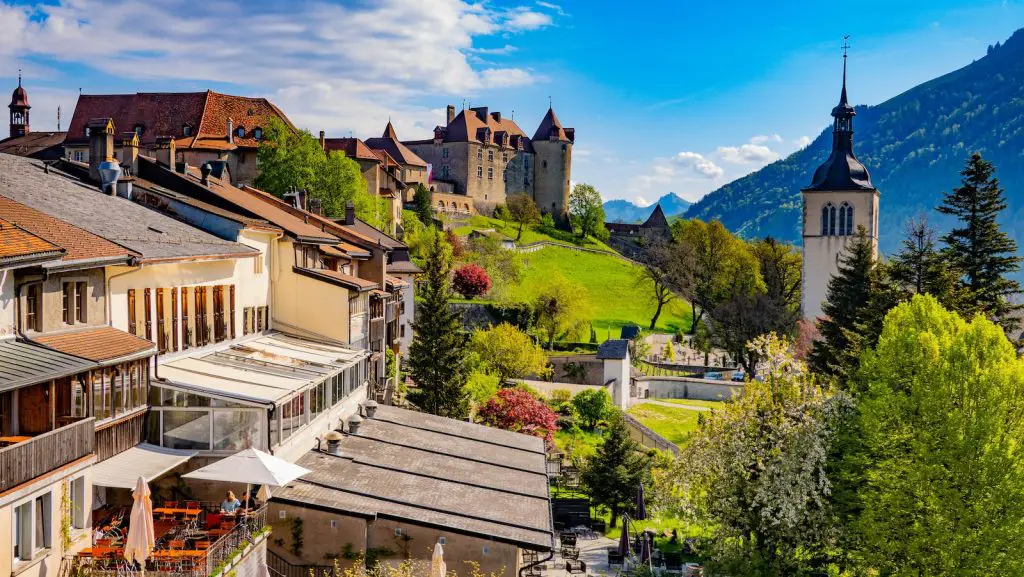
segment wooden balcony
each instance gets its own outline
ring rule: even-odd
[[[147,410],[143,408],[113,421],[109,423],[102,424],[95,429],[95,451],[97,455],[97,462],[103,461],[137,445],[144,441],[144,424]]]
[[[7,447],[0,449],[0,492],[5,491],[93,453],[95,444],[94,418],[86,418]]]
[[[371,319],[370,324],[370,339],[371,350],[376,351],[382,350],[382,343],[385,336],[385,320],[382,316],[382,318]]]

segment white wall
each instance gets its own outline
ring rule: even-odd
[[[630,399],[630,361],[628,351],[624,359],[604,359],[604,382],[615,381],[611,389],[613,400],[616,406],[623,410],[629,409]]]
[[[14,271],[11,269],[0,270],[0,339],[15,336],[15,311],[14,288]]]

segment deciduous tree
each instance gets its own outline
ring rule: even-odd
[[[512,221],[518,223],[518,229],[516,241],[520,241],[524,227],[540,222],[541,216],[539,209],[533,199],[525,194],[514,194],[506,197],[506,202],[505,206],[508,214]]]
[[[675,298],[674,288],[681,284],[678,278],[679,274],[679,264],[676,253],[670,244],[661,240],[655,240],[642,253],[640,259],[641,267],[638,268],[635,283],[636,288],[645,292],[656,307],[649,326],[650,331],[655,329],[659,318],[665,306]]]
[[[571,217],[573,226],[583,239],[593,235],[597,235],[598,231],[604,229],[605,214],[601,197],[597,190],[591,185],[583,183],[578,183],[572,189],[569,199],[569,213]]]
[[[576,410],[579,416],[583,421],[586,428],[592,429],[596,426],[597,422],[604,419],[614,412],[614,408],[612,399],[608,391],[602,388],[596,388],[582,391],[576,394],[572,399],[572,403]]]
[[[507,388],[500,390],[480,408],[477,417],[482,424],[507,430],[535,436],[545,439],[548,444],[553,443],[553,435],[557,428],[557,416],[549,406],[525,390],[518,388]]]
[[[491,289],[491,281],[485,269],[474,263],[468,263],[461,266],[455,271],[453,279],[453,289],[467,299],[469,299],[486,294]]]
[[[472,346],[486,372],[497,375],[502,383],[510,379],[523,378],[532,375],[544,376],[549,372],[547,355],[528,335],[509,323],[502,323],[490,328],[476,331],[473,335]]]
[[[979,313],[996,320],[1009,331],[1020,324],[1012,314],[1024,306],[1011,302],[1010,298],[1022,292],[1020,284],[1007,276],[1020,270],[1020,262],[1015,241],[998,226],[997,218],[1007,205],[993,165],[983,159],[979,153],[973,153],[962,172],[961,186],[946,194],[937,211],[956,217],[960,223],[942,238],[945,244],[944,256],[963,276],[964,295],[962,311],[965,315]]]
[[[585,288],[569,281],[555,271],[534,302],[534,310],[537,318],[536,325],[548,342],[549,349],[553,348],[554,341],[564,335],[578,338],[586,328],[591,311],[588,296]]]
[[[932,296],[920,295],[890,311],[876,349],[866,354],[860,371],[859,430],[864,447],[852,465],[863,469],[855,527],[861,554],[875,574],[899,576],[944,575],[986,576],[1024,574],[1024,556],[1015,553],[1024,549],[1024,456],[1019,447],[1024,434],[1024,414],[1020,401],[1024,396],[1024,364],[999,326],[978,316],[969,321],[943,309]]]
[[[461,314],[449,307],[451,296],[451,272],[452,262],[451,249],[439,235],[434,235],[426,255],[423,288],[416,309],[416,319],[413,323],[414,338],[409,351],[410,375],[418,387],[408,393],[408,400],[424,412],[463,420],[469,413],[468,395],[465,386],[469,372],[466,361],[469,336],[463,328]]]
[[[731,284],[734,279],[743,277],[744,268],[752,269],[753,265],[745,243],[734,236],[717,220],[706,223],[697,219],[675,221],[672,226],[674,239],[678,248],[677,256],[679,269],[680,292],[691,302],[692,320],[690,330],[692,334],[706,312],[711,310],[734,293],[736,288]]]

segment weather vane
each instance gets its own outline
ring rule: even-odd
[[[847,58],[847,53],[850,46],[848,40],[850,37],[850,35],[844,35],[843,38],[843,46],[842,44],[843,55],[844,59]]]

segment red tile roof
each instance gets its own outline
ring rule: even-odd
[[[6,220],[0,218],[0,259],[54,253],[54,257],[60,254],[61,248],[17,226]]]
[[[325,139],[324,143],[326,151],[343,151],[347,157],[359,160],[364,160],[380,162],[381,158],[369,147],[361,139],[352,137],[353,138],[333,138]]]
[[[109,326],[101,326],[79,330],[36,337],[32,340],[38,343],[55,350],[97,362],[103,362],[149,352],[155,352],[155,343]]]
[[[393,126],[389,120],[385,130],[383,136],[379,138],[372,138],[365,141],[370,148],[384,151],[399,163],[407,165],[426,167],[427,163],[421,158],[399,141]]]
[[[486,107],[461,110],[447,127],[444,142],[465,142],[469,141],[480,142],[478,136],[483,128],[491,128],[491,138],[490,143],[499,143],[494,140],[498,132],[505,132],[511,137],[517,136],[522,137],[526,136],[520,127],[510,118],[500,116],[500,113],[489,113]]]
[[[108,257],[125,257],[136,256],[133,252],[104,238],[8,198],[0,196],[0,217],[43,239],[49,244],[55,245],[65,250],[62,261],[70,261]]]
[[[86,141],[85,126],[91,118],[112,117],[117,131],[133,131],[137,125],[143,128],[139,143],[146,148],[152,146],[158,136],[175,136],[177,148],[219,150],[259,146],[253,134],[254,128],[265,128],[273,116],[279,118],[294,128],[283,112],[266,99],[227,95],[208,91],[191,93],[146,93],[103,95],[80,95],[68,131],[67,143],[81,143]],[[233,137],[233,143],[227,143],[227,121],[230,117],[235,131],[241,126],[245,131],[245,137]],[[185,134],[185,126],[189,127],[190,134]]]

